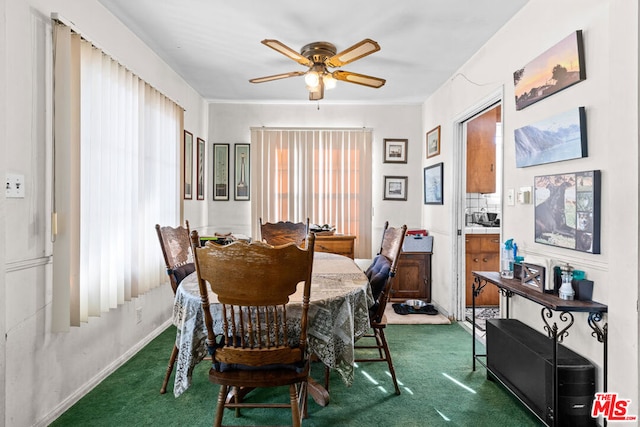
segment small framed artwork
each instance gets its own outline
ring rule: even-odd
[[[392,176],[384,176],[384,193],[383,200],[396,200],[407,201],[407,187],[408,177]]]
[[[197,140],[197,200],[205,200],[205,180],[204,178],[205,174],[204,170],[205,160],[205,141],[198,137]]]
[[[407,163],[407,149],[408,139],[384,139],[384,163]]]
[[[185,130],[184,132],[183,149],[184,147],[183,180],[183,199],[192,199],[193,177],[193,134]]]
[[[440,126],[437,127],[426,133],[426,153],[427,151],[426,157],[430,158],[440,154]]]
[[[595,254],[600,254],[600,225],[601,175],[599,170],[539,176],[534,177],[535,229],[534,237],[535,242]]]
[[[443,164],[442,162],[435,165],[424,168],[424,204],[428,204],[443,205]]]
[[[235,170],[234,172],[235,176],[235,183],[234,200],[241,201],[246,201],[250,200],[250,144],[235,144],[234,148],[235,152],[234,154]]]
[[[213,201],[229,201],[229,144],[213,144]]]
[[[538,122],[516,129],[514,133],[516,158],[516,167],[520,168],[548,163],[587,157],[587,136],[585,107],[579,107],[553,116]]]
[[[532,264],[524,263],[521,266],[521,282],[524,286],[528,286],[535,290],[539,292],[545,292],[545,268],[546,267]]]
[[[568,87],[586,79],[585,63],[583,46],[582,31],[577,30],[520,69],[514,72],[514,78],[516,110],[521,110],[532,104]]]

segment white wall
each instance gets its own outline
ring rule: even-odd
[[[602,254],[595,255],[534,243],[533,205],[503,206],[503,240],[513,237],[525,255],[563,261],[587,272],[588,278],[595,281],[593,299],[608,305],[609,359],[608,390],[632,400],[631,414],[638,414],[638,232],[638,5],[636,0],[570,0],[559,2],[552,0],[532,0],[458,71],[464,76],[455,76],[424,103],[423,131],[442,124],[442,155],[424,165],[445,161],[445,206],[424,206],[422,223],[441,239],[454,245],[456,239],[452,198],[456,175],[452,171],[458,153],[453,124],[457,117],[497,90],[504,89],[504,189],[532,186],[534,176],[557,173],[598,169],[602,171]],[[526,168],[515,168],[514,129],[579,106],[586,106],[589,157],[580,159]],[[587,79],[520,111],[515,110],[513,72],[576,30],[583,30]],[[565,344],[583,354],[599,366],[602,375],[603,347],[590,334],[586,314],[577,314]],[[439,251],[434,256],[434,275],[447,277],[433,291],[435,299],[441,302],[451,301],[455,286],[453,256],[442,257]],[[512,314],[542,332],[540,307],[530,302],[513,298]]]
[[[4,243],[0,251],[0,260],[4,267],[0,279],[0,334],[5,338],[0,345],[1,425],[22,426],[45,424],[81,396],[103,376],[133,353],[167,325],[171,315],[172,293],[169,286],[162,286],[97,318],[90,319],[89,323],[65,333],[51,333],[51,245],[49,239],[49,205],[48,192],[50,168],[51,78],[50,33],[49,16],[56,11],[74,24],[81,33],[145,80],[185,108],[185,127],[196,136],[207,136],[207,104],[197,93],[95,0],[0,0],[0,83],[0,130],[2,149],[0,176],[8,171],[25,175],[26,195],[25,199],[7,199],[0,195],[0,239]],[[185,207],[185,214],[202,222],[207,203],[194,201]],[[142,323],[136,324],[136,310],[143,307]],[[167,360],[172,349],[167,348]]]
[[[337,105],[321,103],[319,110],[316,103],[308,101],[298,105],[256,104],[209,104],[209,150],[212,143],[250,143],[250,127],[296,127],[311,128],[364,127],[373,129],[372,203],[374,212],[372,219],[372,243],[374,252],[379,248],[383,224],[387,219],[391,225],[399,226],[406,223],[409,228],[419,228],[422,202],[422,189],[420,160],[424,154],[425,138],[420,126],[421,105]],[[251,235],[251,220],[250,202],[222,201],[213,201],[210,188],[207,197],[209,208],[209,225],[221,232],[232,232]],[[383,179],[384,175],[397,176],[408,176],[408,201],[383,201]],[[407,164],[383,164],[383,142],[384,138],[408,139]],[[301,90],[301,97],[305,96],[304,90]],[[213,172],[209,171],[208,178]]]

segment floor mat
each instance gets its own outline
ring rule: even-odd
[[[499,307],[483,307],[477,308],[475,310],[476,315],[475,316],[476,328],[477,328],[485,332],[486,328],[486,320],[500,317]],[[466,309],[465,320],[471,323],[472,321],[472,308],[468,307]]]
[[[388,303],[385,312],[388,324],[421,324],[444,325],[448,325],[452,323],[447,317],[440,313],[435,315],[415,314],[402,315],[395,313],[391,303]]]

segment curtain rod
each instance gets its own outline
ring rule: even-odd
[[[249,130],[271,130],[302,131],[334,131],[332,130],[341,131],[373,131],[373,128],[361,127],[280,127],[258,126],[251,126]]]
[[[92,40],[86,37],[84,33],[80,31],[74,23],[56,12],[51,12],[51,19],[69,28],[83,39],[118,63],[123,67],[166,98],[173,102],[185,111],[187,110],[181,103],[172,98],[135,72],[125,65],[107,50],[103,48]]]

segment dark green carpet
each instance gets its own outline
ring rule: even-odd
[[[347,388],[337,376],[332,375],[330,404],[323,408],[309,400],[309,418],[303,421],[303,426],[404,426],[513,426],[521,427],[542,425],[519,402],[497,384],[486,380],[486,371],[480,366],[476,372],[471,372],[471,337],[459,324],[448,325],[389,325],[387,333],[402,391],[400,397],[393,394],[393,386],[384,363],[365,363],[358,367],[353,386]],[[159,391],[175,335],[175,328],[172,326],[55,421],[51,426],[212,426],[218,386],[209,383],[207,376],[208,362],[203,362],[196,367],[191,388],[178,398],[173,398],[171,382],[167,394],[160,396]],[[281,409],[244,409],[241,418],[235,418],[233,411],[226,411],[223,423],[233,425],[277,425],[290,424],[290,411]],[[252,395],[287,402],[287,389],[255,390]],[[323,379],[323,366],[315,363],[311,372],[316,379]]]

